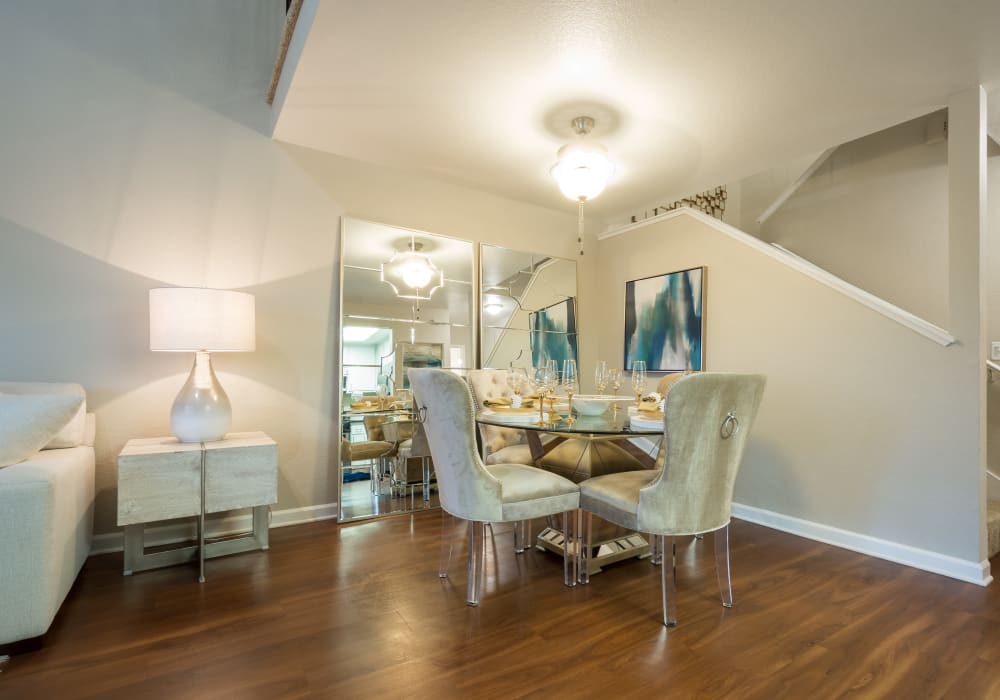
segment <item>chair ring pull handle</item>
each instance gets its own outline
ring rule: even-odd
[[[417,416],[417,422],[421,424],[425,423],[427,412],[427,406],[422,406],[418,409]]]
[[[722,424],[720,430],[721,439],[728,439],[738,433],[740,428],[739,420],[731,410],[727,415]]]

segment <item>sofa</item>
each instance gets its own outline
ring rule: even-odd
[[[19,646],[29,648],[46,633],[89,553],[91,546],[95,489],[94,416],[86,412],[86,398],[83,388],[77,384],[0,382],[0,397],[13,400],[0,405],[9,415],[0,417],[9,425],[17,404],[16,397],[27,395],[70,395],[84,397],[78,408],[67,409],[72,417],[42,447],[22,460],[0,468],[0,634],[0,652],[19,649],[18,641],[33,640]]]

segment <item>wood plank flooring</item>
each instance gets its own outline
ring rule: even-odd
[[[729,611],[719,605],[710,537],[678,542],[679,627],[668,631],[659,622],[659,571],[646,561],[624,561],[593,577],[591,585],[568,590],[561,583],[561,558],[536,551],[514,555],[510,527],[496,527],[481,607],[464,606],[464,557],[453,560],[451,580],[436,576],[440,517],[436,511],[340,526],[332,521],[272,530],[271,550],[207,561],[207,583],[198,585],[194,567],[177,567],[122,577],[120,553],[90,558],[39,651],[15,657],[0,667],[0,698],[341,698],[786,698],[1000,698],[1000,584],[984,589],[738,521],[731,528],[735,607]]]

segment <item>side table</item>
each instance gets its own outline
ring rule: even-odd
[[[258,549],[268,549],[269,506],[277,501],[277,443],[262,432],[228,433],[222,440],[208,443],[181,443],[174,437],[135,439],[128,441],[118,456],[118,525],[124,527],[124,574],[199,560],[199,581],[204,582],[204,559]],[[198,517],[198,544],[145,553],[144,528],[147,523],[182,517]],[[253,508],[253,530],[245,535],[206,543],[204,523],[206,514],[248,507]]]

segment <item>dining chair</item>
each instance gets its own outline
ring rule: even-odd
[[[681,378],[671,387],[664,405],[665,463],[662,470],[613,474],[593,478],[581,483],[581,508],[585,514],[579,565],[581,583],[589,583],[589,558],[591,554],[591,522],[594,515],[631,530],[651,534],[654,563],[661,562],[663,625],[676,626],[676,548],[673,537],[714,532],[717,577],[723,606],[732,607],[728,529],[734,485],[749,433],[755,419],[766,381],[765,375],[701,372]],[[670,543],[670,571],[664,558]]]
[[[576,542],[575,529],[579,504],[579,487],[572,481],[538,468],[521,464],[484,464],[477,449],[474,402],[469,387],[459,376],[445,370],[425,368],[410,368],[408,376],[435,467],[442,510],[442,533],[439,577],[447,578],[452,546],[448,515],[467,521],[469,546],[466,603],[473,607],[480,603],[486,542],[485,529],[487,523],[516,522],[562,513],[565,531],[563,540],[564,582],[568,587],[576,584],[578,557],[572,547]]]

